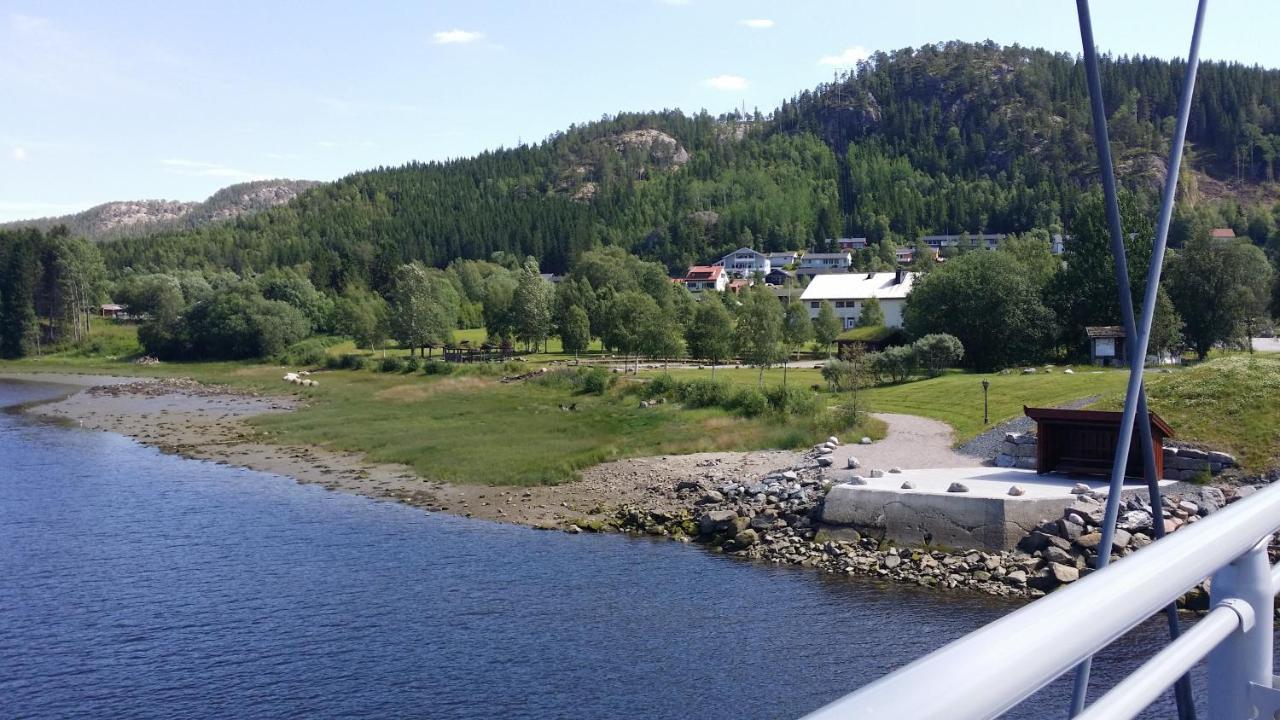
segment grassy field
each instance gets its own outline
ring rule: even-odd
[[[804,447],[833,432],[884,437],[884,424],[870,418],[858,428],[835,428],[813,418],[770,415],[747,419],[716,408],[685,410],[672,403],[641,409],[635,396],[625,392],[626,378],[603,395],[582,395],[561,384],[530,381],[507,384],[498,381],[499,366],[468,366],[447,377],[345,370],[320,372],[318,388],[299,388],[281,383],[282,366],[259,363],[168,363],[143,367],[125,361],[63,354],[0,364],[0,371],[56,371],[141,376],[181,376],[279,394],[296,394],[308,398],[310,405],[295,412],[254,418],[250,423],[269,433],[268,438],[282,444],[305,443],[364,453],[372,460],[407,464],[426,477],[457,482],[502,485],[553,484],[573,480],[581,469],[603,461],[637,456],[723,450]]]
[[[1174,427],[1178,439],[1194,441],[1234,454],[1245,469],[1256,472],[1280,466],[1280,355],[1260,353],[1255,355],[1243,354],[1220,355],[1206,362],[1168,374],[1151,373],[1147,383],[1150,407]],[[1099,406],[1118,410],[1123,404],[1123,387],[1103,399]]]

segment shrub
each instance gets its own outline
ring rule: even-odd
[[[802,416],[816,414],[820,409],[818,398],[811,390],[795,387],[774,386],[764,392],[771,408],[780,413]]]
[[[649,397],[664,396],[673,396],[677,395],[680,389],[681,383],[668,374],[662,374],[652,379],[646,386],[646,393]]]
[[[612,384],[616,379],[612,374],[602,368],[596,367],[584,372],[582,376],[582,383],[581,387],[583,393],[600,395],[604,393]]]
[[[379,372],[388,373],[393,373],[400,372],[403,368],[403,364],[398,358],[392,357],[384,357],[379,361],[378,366]]]
[[[413,373],[420,369],[421,363],[420,359],[416,357],[409,357],[403,361],[403,372],[408,373]]]
[[[423,372],[428,375],[448,375],[453,372],[454,366],[446,361],[438,360],[427,360],[423,365]]]
[[[930,376],[936,376],[944,369],[956,366],[964,356],[964,349],[959,339],[952,335],[941,333],[936,333],[923,336],[912,344],[912,348],[917,364],[924,368]]]
[[[856,387],[858,373],[856,364],[850,361],[833,359],[826,362],[821,369],[822,376],[833,390],[839,392],[852,390]]]
[[[847,429],[856,426],[861,419],[861,412],[857,401],[850,397],[831,410],[833,420],[836,426],[841,429]]]
[[[719,406],[725,406],[729,405],[730,395],[728,386],[721,382],[699,379],[681,385],[678,394],[679,400],[684,403],[686,407],[693,408]]]
[[[361,354],[346,354],[342,356],[340,366],[345,369],[360,370],[365,368],[368,360],[366,356]]]
[[[889,348],[874,354],[875,360],[873,366],[879,376],[887,375],[894,382],[901,382],[909,378],[915,367],[915,355],[913,349],[909,346],[898,346]]]
[[[770,404],[768,399],[763,392],[755,388],[743,388],[732,397],[731,409],[746,417],[755,417],[763,414],[768,411]]]
[[[332,370],[342,368],[344,359],[342,356],[330,355],[325,358],[324,363],[325,367]]]
[[[300,366],[318,365],[326,362],[327,357],[326,346],[322,341],[312,338],[292,345],[282,354],[281,359],[284,364]]]

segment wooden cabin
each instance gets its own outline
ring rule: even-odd
[[[1122,412],[1044,408],[1028,408],[1024,406],[1025,414],[1037,422],[1037,473],[1053,472],[1110,475],[1122,418]],[[1163,458],[1163,446],[1165,438],[1174,437],[1173,429],[1153,411],[1149,415],[1157,478],[1164,477]],[[1140,428],[1135,426],[1125,473],[1126,477],[1143,478],[1143,460]]]

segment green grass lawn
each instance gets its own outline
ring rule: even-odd
[[[1271,353],[1219,355],[1203,363],[1167,374],[1147,371],[1147,384],[1150,407],[1167,421],[1176,432],[1176,438],[1202,443],[1209,447],[1233,453],[1247,471],[1257,472],[1280,466],[1280,357]],[[1118,410],[1123,405],[1123,386],[1105,398],[1099,406]]]
[[[963,373],[949,373],[936,378],[863,390],[862,395],[872,411],[919,415],[940,420],[953,426],[958,443],[966,441],[995,425],[1022,415],[1024,406],[1050,407],[1093,396],[1102,396],[1122,391],[1129,373],[1122,370],[1100,370],[1086,366],[1073,368],[1074,374],[1065,374],[1060,367],[1051,372],[1024,376],[1017,371],[1008,375]],[[988,394],[990,425],[983,425],[983,379],[990,382]]]

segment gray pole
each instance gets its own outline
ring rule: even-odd
[[[1100,570],[1109,562],[1122,489],[1136,416],[1141,411],[1143,418],[1141,429],[1145,474],[1153,507],[1153,523],[1157,537],[1163,535],[1162,509],[1155,469],[1154,445],[1152,441],[1143,380],[1144,366],[1178,176],[1198,61],[1200,35],[1207,0],[1199,1],[1187,64],[1185,82],[1180,100],[1178,123],[1173,137],[1156,238],[1154,242],[1143,302],[1141,324],[1135,323],[1106,119],[1088,4],[1088,0],[1076,0],[1091,102],[1094,132],[1104,193],[1121,308],[1128,344],[1130,374],[1110,482],[1109,493],[1095,567]],[[1070,713],[1073,717],[1083,710],[1088,688],[1090,661],[1086,660],[1077,667]],[[1176,691],[1180,717],[1194,717],[1188,678],[1179,681]],[[1178,635],[1176,606],[1167,609],[1171,635]]]

